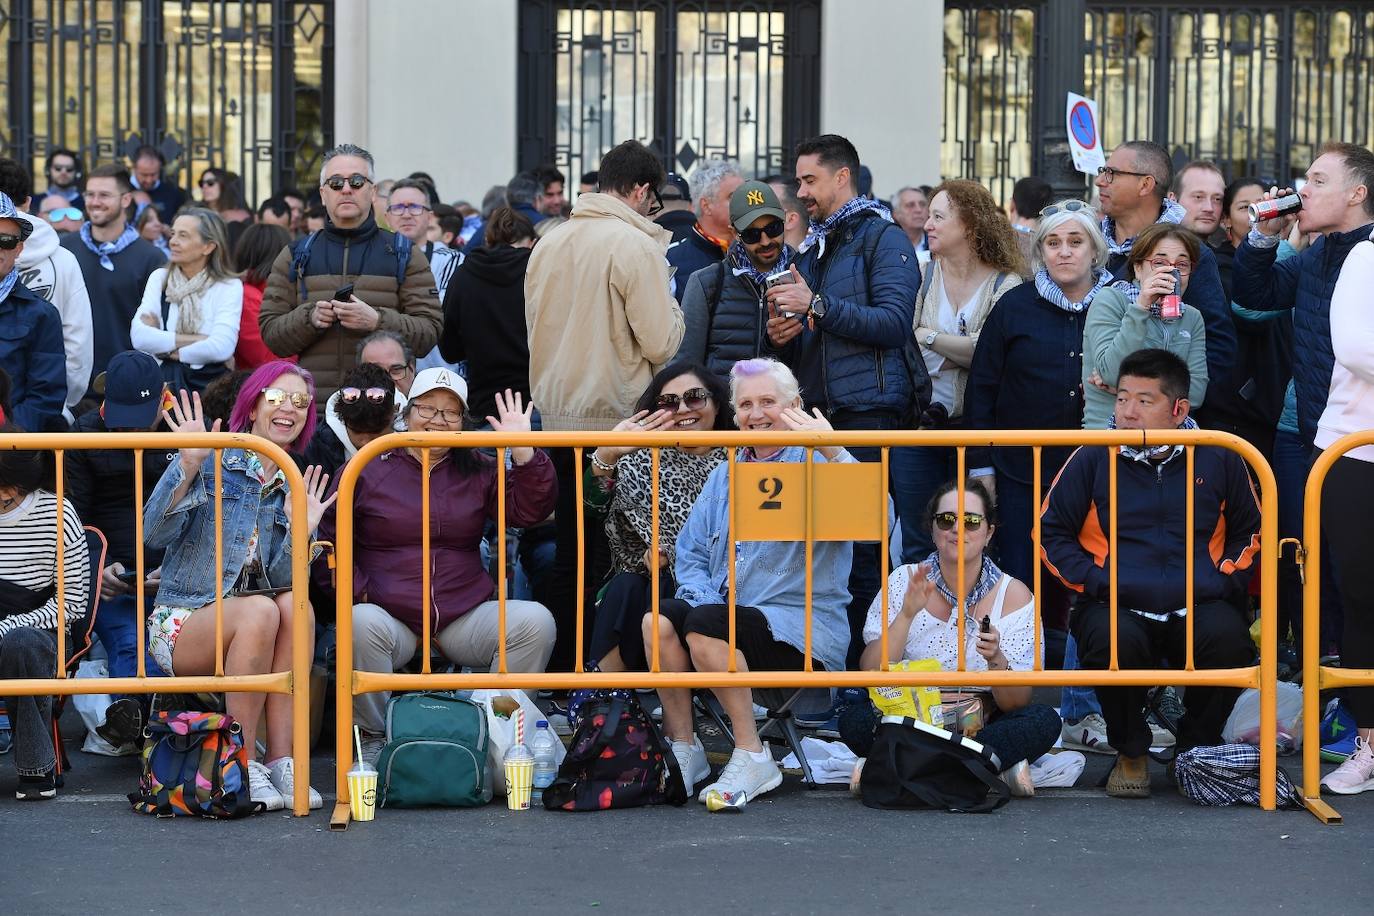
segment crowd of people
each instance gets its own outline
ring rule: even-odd
[[[1325,145],[1296,190],[1199,161],[1176,169],[1166,149],[1145,139],[1119,145],[1095,178],[1093,200],[1056,199],[1045,180],[1024,177],[1004,205],[973,180],[906,186],[882,202],[850,141],[827,133],[797,145],[792,174],[749,177],[736,161],[706,158],[684,177],[635,140],[612,148],[571,197],[556,167],[523,171],[473,205],[443,202],[429,174],[379,180],[372,155],[351,143],[327,151],[314,192],[280,189],[254,209],[239,175],[216,166],[201,173],[195,199],[168,177],[162,154],[151,146],[86,173],[74,150],[51,151],[41,194],[21,162],[0,158],[0,393],[4,431],[249,431],[287,450],[303,472],[308,518],[294,518],[281,468],[251,449],[143,451],[138,494],[134,453],[114,448],[71,452],[60,507],[44,454],[12,450],[0,456],[0,678],[44,676],[56,666],[55,518],[63,513],[67,628],[87,613],[84,523],[100,528],[109,543],[95,628],[113,677],[137,674],[137,627],[146,628],[149,674],[203,674],[215,670],[215,604],[222,599],[226,675],[286,670],[292,654],[292,589],[308,589],[317,630],[333,621],[335,581],[317,556],[309,583],[292,582],[292,533],[334,539],[338,475],[365,444],[391,431],[622,431],[1222,429],[1247,439],[1275,466],[1284,535],[1301,536],[1303,485],[1313,457],[1345,433],[1374,427],[1374,328],[1358,301],[1374,274],[1374,153],[1347,143]],[[664,671],[802,670],[873,670],[923,658],[972,671],[1110,667],[1113,631],[1122,668],[1182,665],[1189,616],[1197,668],[1249,665],[1260,504],[1244,462],[1227,449],[1165,446],[1042,450],[1038,492],[1030,448],[970,448],[962,481],[954,448],[893,447],[889,481],[901,561],[884,586],[877,543],[727,540],[731,496],[725,449],[687,444],[662,451],[510,447],[502,476],[495,455],[464,447],[390,450],[362,470],[354,497],[353,667],[388,672],[413,661],[428,607],[436,649],[455,667],[488,668],[501,652],[494,576],[515,576],[504,636],[509,671],[645,671],[655,655]],[[1239,690],[1065,689],[1058,708],[1033,701],[1029,687],[953,690],[950,700],[974,705],[1013,794],[1034,794],[1028,766],[1056,745],[1115,756],[1106,792],[1123,798],[1149,795],[1149,748],[1216,746]],[[1363,448],[1337,460],[1323,497],[1329,563],[1321,651],[1354,668],[1374,668],[1374,596],[1357,571],[1373,540],[1374,452]],[[660,690],[664,730],[691,792],[762,795],[783,779],[755,726],[759,698],[746,688],[716,688],[735,746],[715,780],[697,732],[691,691]],[[251,796],[260,809],[282,808],[294,789],[286,697],[230,693],[226,706],[262,759],[250,764]],[[21,799],[55,795],[49,700],[10,698],[0,751],[13,744]],[[1323,783],[1338,794],[1374,789],[1374,693],[1353,688],[1332,712],[1350,733],[1322,751],[1342,763]],[[878,721],[865,691],[843,690],[808,725],[866,755]],[[765,438],[738,453],[739,462],[878,462],[879,447],[775,447]],[[115,696],[99,735],[116,750],[139,738],[146,698]],[[1297,668],[1303,630],[1296,570],[1285,569],[1279,621],[1288,667]],[[364,758],[384,745],[385,693],[355,704]],[[497,523],[511,528],[513,569],[494,569],[491,545]],[[1248,208],[1296,193],[1300,211],[1252,221]],[[214,570],[216,461],[224,507],[222,568]],[[574,657],[577,606],[589,609],[587,657]],[[1109,620],[1109,551],[1115,551],[1118,620]],[[428,476],[431,530],[425,539],[416,510]],[[730,658],[728,582],[735,583],[735,659]],[[1116,480],[1116,541],[1107,541],[1110,481]]]

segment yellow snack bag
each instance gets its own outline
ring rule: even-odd
[[[899,686],[885,687],[869,687],[869,693],[872,701],[882,714],[915,718],[928,724],[944,727],[944,716],[939,688],[930,686],[909,687]],[[888,665],[888,671],[941,671],[941,665],[937,659],[906,660]]]

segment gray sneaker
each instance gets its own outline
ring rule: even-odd
[[[711,768],[702,743],[698,737],[694,736],[692,742],[673,741],[671,745],[672,752],[676,758],[683,775],[684,782],[689,795],[694,792],[697,785],[710,776]]]
[[[1113,754],[1117,752],[1108,744],[1106,723],[1100,714],[1092,713],[1073,723],[1064,722],[1061,735],[1063,747],[1086,752],[1104,754]]]

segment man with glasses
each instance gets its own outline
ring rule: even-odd
[[[1125,143],[1115,149],[1099,172],[1094,183],[1099,196],[1103,232],[1108,243],[1109,255],[1106,267],[1117,280],[1124,279],[1128,257],[1135,239],[1145,229],[1156,222],[1183,223],[1187,215],[1185,208],[1165,196],[1173,182],[1173,168],[1167,150],[1152,141],[1138,140]],[[1186,301],[1202,312],[1206,330],[1208,381],[1206,403],[1221,397],[1229,386],[1238,343],[1228,301],[1223,289],[1214,253],[1203,245],[1201,256],[1190,277]]]
[[[392,331],[414,352],[428,353],[436,344],[442,323],[437,290],[424,252],[407,237],[380,228],[374,216],[375,168],[371,154],[356,145],[342,144],[326,152],[320,176],[320,192],[327,215],[324,227],[283,250],[272,266],[259,319],[264,343],[279,356],[299,356],[301,365],[315,374],[318,402],[325,403],[340,385],[343,373],[354,365],[358,343],[377,330]]]
[[[85,215],[81,209],[73,205],[64,197],[59,194],[50,194],[41,200],[38,206],[38,215],[43,219],[63,238],[79,231],[85,219]]]
[[[22,218],[8,195],[0,192],[0,366],[9,376],[11,419],[28,432],[63,431],[67,425],[62,414],[67,391],[62,323],[57,309],[21,283],[17,262],[32,231],[32,225]]]
[[[731,246],[734,230],[730,218],[732,193],[745,181],[739,163],[731,159],[711,158],[698,163],[689,180],[690,196],[696,210],[696,220],[690,233],[668,248],[668,262],[675,270],[675,294],[681,304],[690,277],[697,271],[720,263]]]
[[[781,273],[786,280],[791,280],[787,268],[796,253],[783,241],[786,213],[771,186],[755,179],[739,186],[730,197],[730,221],[737,234],[724,260],[715,266],[699,270],[688,279],[682,305],[686,329],[676,359],[702,364],[726,381],[735,362],[761,356],[766,346],[765,322],[767,315],[764,305],[769,275]]]
[[[380,330],[369,335],[360,342],[357,349],[357,363],[370,364],[385,370],[395,385],[398,409],[403,409],[416,376],[416,358],[404,338],[392,331]]]
[[[667,177],[658,155],[637,141],[626,141],[607,153],[599,167],[599,192],[579,195],[569,221],[534,247],[525,278],[525,310],[530,358],[530,389],[545,430],[609,430],[634,411],[635,402],[651,381],[655,366],[666,364],[677,351],[683,337],[683,315],[669,288],[670,273],[664,259],[671,233],[653,222],[658,189]],[[576,481],[582,472],[569,448],[551,452],[559,481],[557,553],[547,604],[559,625],[552,670],[570,670],[574,664],[572,643],[575,615],[574,586],[578,561]],[[600,580],[594,565],[607,561],[604,528],[587,524],[589,567],[584,581],[593,588]]]
[[[186,191],[164,176],[166,161],[164,154],[154,146],[145,145],[139,147],[131,158],[134,190],[140,190],[147,195],[152,205],[156,206],[163,222],[170,225],[178,212],[190,199]]]
[[[82,169],[79,156],[75,151],[63,148],[51,150],[46,161],[47,190],[35,202],[46,196],[60,196],[67,205],[80,211],[85,209],[85,204],[80,188]]]

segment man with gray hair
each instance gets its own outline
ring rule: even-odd
[[[533,171],[522,171],[514,176],[505,187],[503,202],[536,225],[547,216],[541,211],[545,201],[544,187],[538,174]],[[476,231],[465,247],[470,250],[484,245],[485,224]],[[488,201],[484,197],[483,206],[483,215],[484,219],[491,214],[486,205]],[[491,190],[496,191],[499,186]]]
[[[675,295],[680,305],[689,278],[695,271],[720,263],[734,238],[734,231],[730,221],[730,201],[733,193],[745,180],[738,161],[721,158],[712,158],[701,161],[688,180],[691,198],[694,202],[697,219],[691,234],[668,248],[667,256],[669,264],[675,271],[673,278]]]
[[[340,384],[343,374],[354,365],[357,342],[377,330],[393,331],[415,352],[426,353],[436,345],[442,323],[437,290],[423,249],[414,247],[409,238],[381,229],[374,220],[373,203],[376,193],[374,160],[366,150],[351,144],[341,144],[326,152],[320,178],[320,192],[328,216],[324,228],[285,248],[274,262],[265,292],[259,320],[264,343],[279,356],[299,356],[301,365],[315,374],[318,404],[323,404]]]

